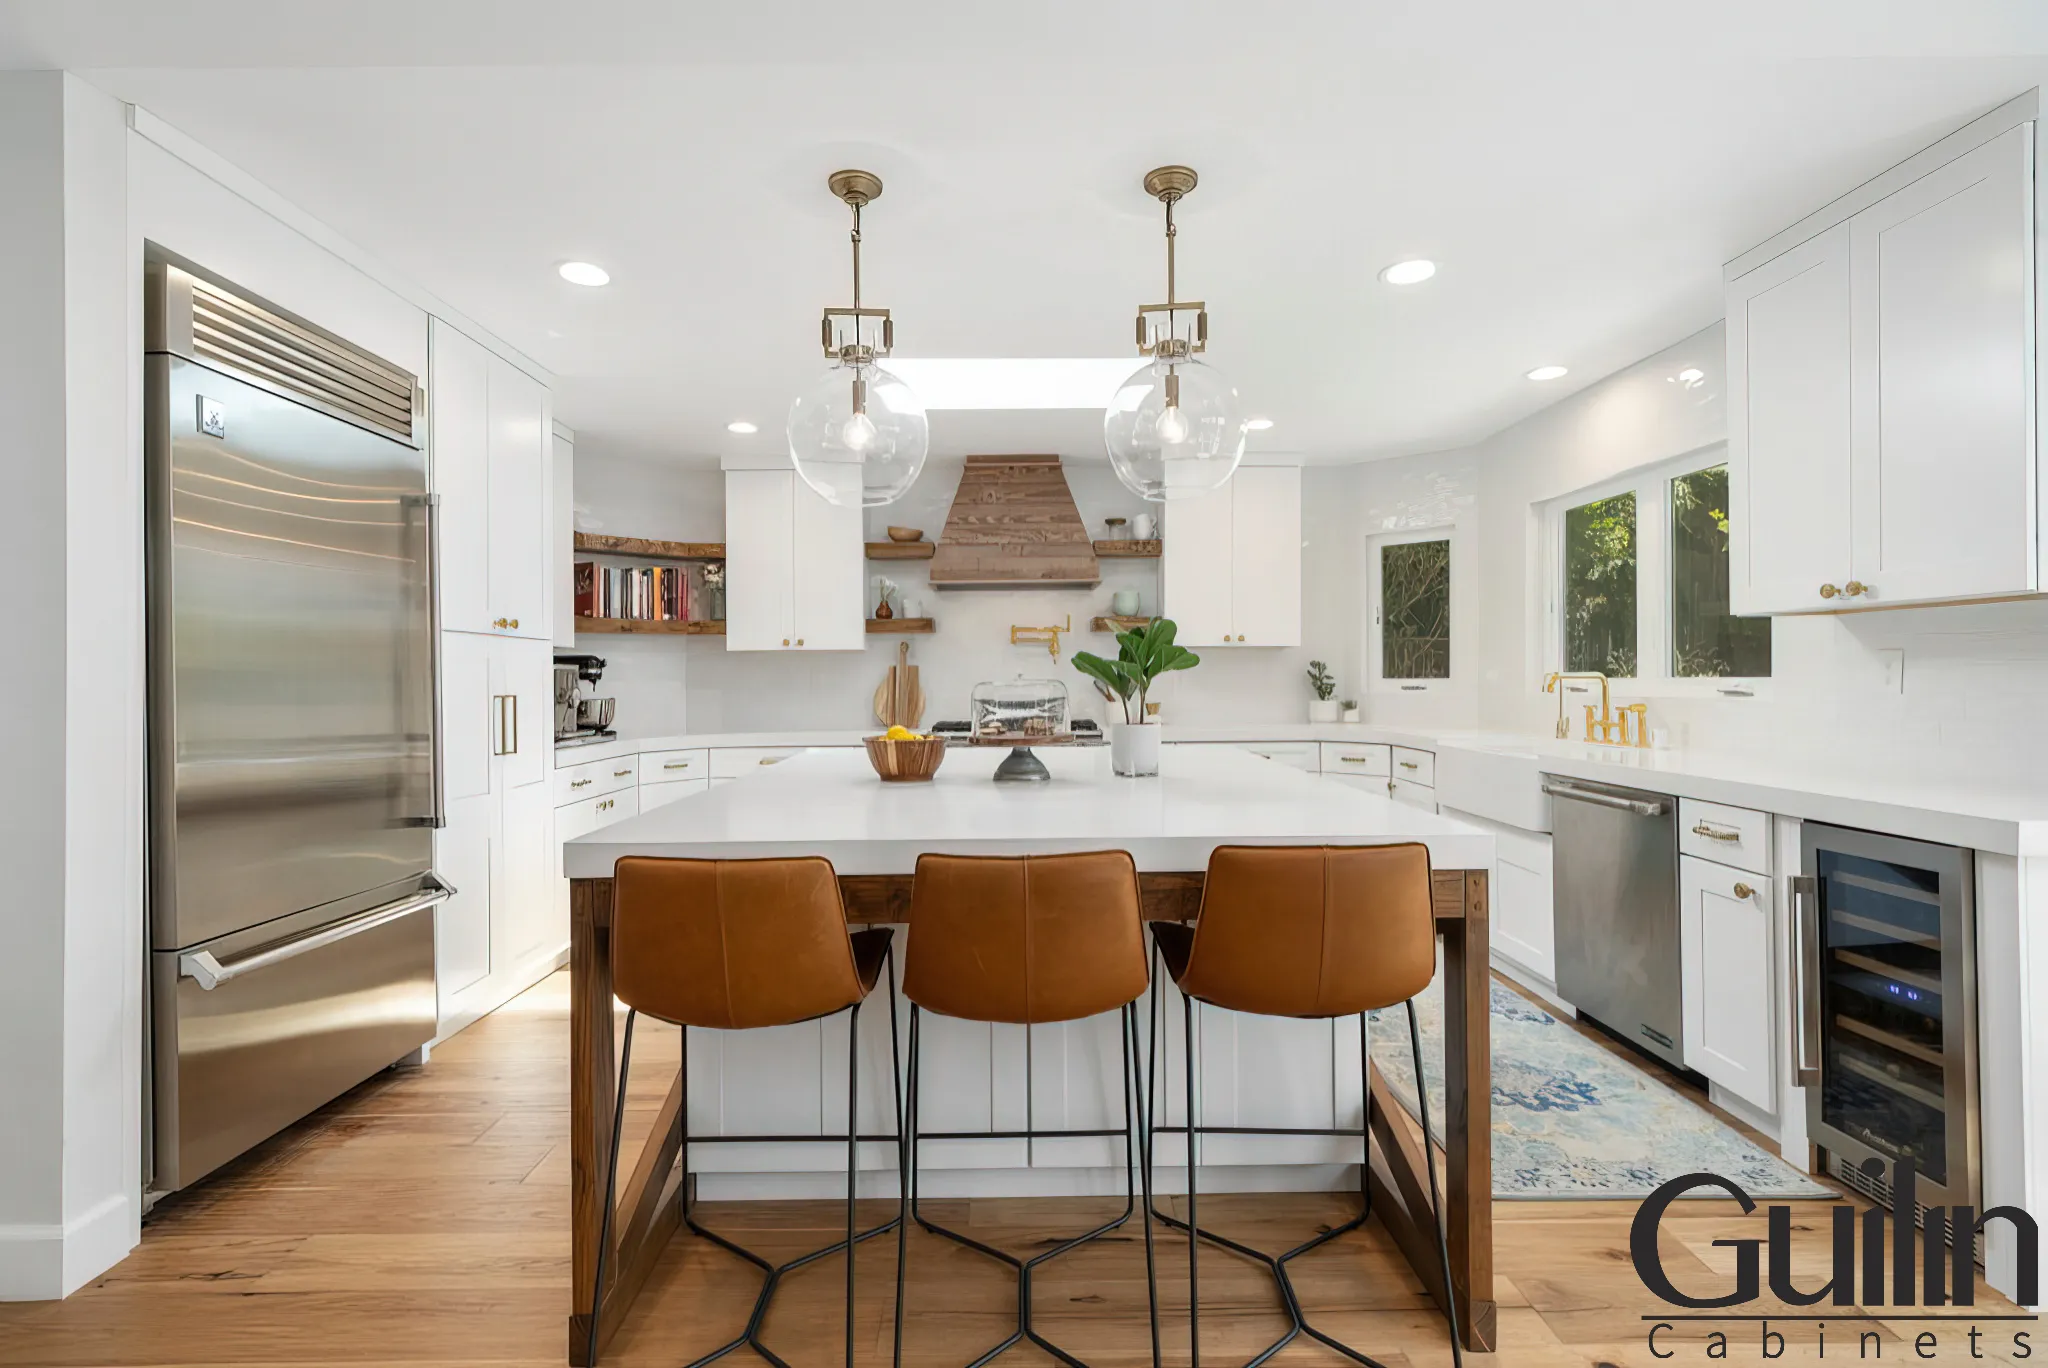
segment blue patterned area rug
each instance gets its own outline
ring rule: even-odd
[[[1757,1199],[1822,1199],[1836,1195],[1669,1087],[1596,1043],[1507,987],[1495,982],[1492,987],[1492,1138],[1494,1194],[1497,1199],[1643,1199],[1665,1181],[1688,1172],[1711,1172],[1731,1179]],[[1403,1107],[1415,1114],[1415,1091],[1405,1012],[1396,1007],[1376,1014],[1371,1031],[1372,1057]],[[1417,1003],[1434,1135],[1443,1136],[1442,998],[1434,985]]]

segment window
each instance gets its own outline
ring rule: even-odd
[[[1385,692],[1428,692],[1449,687],[1453,676],[1453,542],[1451,529],[1438,528],[1376,537],[1369,544],[1369,599],[1367,668],[1372,689]]]
[[[1771,628],[1769,618],[1738,618],[1729,612],[1728,470],[1724,464],[1678,476],[1669,482],[1671,517],[1672,645],[1671,670],[1674,677],[1768,677],[1771,672]]]
[[[1598,671],[1615,678],[1633,678],[1636,674],[1638,632],[1637,605],[1636,495],[1631,492],[1589,502],[1564,511],[1565,670]]]
[[[1738,617],[1729,612],[1728,471],[1719,446],[1557,500],[1544,509],[1551,550],[1548,603],[1550,641],[1546,670],[1593,671],[1635,682],[1636,693],[1754,692],[1753,683],[1771,674],[1771,620]]]

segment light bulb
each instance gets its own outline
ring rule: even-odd
[[[866,413],[857,411],[846,420],[841,429],[841,440],[848,449],[857,452],[864,452],[872,446],[878,434],[876,426]]]
[[[1187,440],[1189,433],[1188,423],[1177,405],[1169,405],[1163,409],[1157,425],[1157,436],[1163,445],[1179,446]]]

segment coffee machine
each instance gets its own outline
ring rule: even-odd
[[[616,699],[591,696],[606,667],[605,659],[596,655],[558,652],[554,658],[555,741],[558,746],[594,743],[617,738],[612,728]]]

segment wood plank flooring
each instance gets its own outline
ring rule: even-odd
[[[170,1368],[401,1364],[429,1368],[562,1364],[568,1292],[567,991],[560,974],[439,1049],[425,1070],[387,1072],[262,1147],[192,1193],[161,1204],[132,1257],[65,1302],[0,1305],[0,1364]],[[1755,1327],[1740,1328],[1723,1359],[1708,1359],[1705,1331],[1659,1336],[1669,1361],[1647,1351],[1642,1318],[1664,1309],[1644,1291],[1626,1255],[1634,1202],[1502,1202],[1495,1207],[1501,1352],[1470,1363],[1552,1368],[1763,1361]],[[1373,1225],[1296,1265],[1312,1320],[1395,1368],[1449,1364],[1445,1329],[1383,1231]],[[674,1244],[604,1363],[675,1368],[738,1332],[759,1284],[749,1267],[687,1236]],[[1149,1362],[1141,1247],[1134,1227],[1052,1263],[1039,1276],[1037,1324],[1051,1338],[1089,1362],[1131,1368]],[[962,1364],[1006,1335],[1015,1315],[1009,1274],[966,1250],[914,1233],[905,1359],[921,1368]],[[1976,1359],[1960,1328],[1941,1327],[1933,1358],[1915,1356],[1913,1337],[1927,1326],[1831,1319],[1821,1358],[1812,1326],[1786,1324],[1783,1363],[2010,1363],[2013,1325],[1986,1323]],[[1271,1285],[1255,1267],[1206,1249],[1202,1261],[1203,1362],[1239,1364],[1284,1326]],[[765,1338],[799,1368],[839,1363],[844,1263],[828,1258],[787,1278]],[[933,1216],[1016,1252],[1028,1252],[1104,1218],[1117,1203],[1079,1199],[934,1201]],[[1763,1235],[1763,1213],[1743,1218],[1729,1202],[1685,1202],[1665,1220],[1664,1261],[1682,1287],[1722,1286],[1733,1254],[1713,1241]],[[1204,1198],[1204,1221],[1260,1247],[1281,1248],[1352,1212],[1354,1199],[1336,1195],[1236,1195]],[[785,1258],[831,1240],[842,1216],[834,1203],[704,1204],[702,1220]],[[895,1244],[891,1235],[861,1247],[856,1325],[861,1368],[890,1362]],[[629,1153],[651,1123],[675,1069],[675,1032],[643,1025],[628,1102]],[[1167,1361],[1187,1364],[1185,1246],[1161,1231],[1161,1291]],[[1795,1203],[1796,1278],[1809,1288],[1826,1278],[1826,1203]],[[1344,1363],[1335,1353],[1301,1340],[1274,1360],[1281,1365]],[[1882,1358],[1858,1357],[1857,1330],[1882,1334]],[[1003,1362],[1050,1363],[1048,1355],[1020,1346]],[[887,1203],[863,1203],[863,1224],[883,1218]],[[1983,1313],[2012,1310],[1986,1290]],[[760,1364],[744,1350],[731,1363]]]

